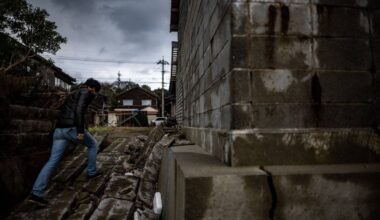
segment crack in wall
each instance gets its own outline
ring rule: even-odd
[[[268,187],[269,187],[271,193],[272,199],[271,207],[269,211],[269,218],[270,220],[274,220],[275,212],[277,206],[278,200],[276,191],[273,179],[273,177],[272,173],[268,171],[262,166],[260,166],[259,169],[263,171],[267,176]]]

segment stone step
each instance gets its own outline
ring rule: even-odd
[[[9,123],[6,131],[3,131],[3,133],[7,133],[22,132],[20,133],[27,132],[52,132],[54,129],[55,124],[54,121],[44,120],[37,120],[12,119]]]
[[[141,168],[145,167],[145,163],[149,156],[154,146],[164,135],[163,125],[162,124],[158,126],[157,126],[153,129],[150,132],[147,139],[144,143],[144,146],[143,151],[136,160],[136,167]]]
[[[134,201],[139,181],[139,179],[133,176],[117,175],[113,175],[115,176],[112,176],[104,192],[103,198],[111,198],[125,200]]]
[[[102,152],[106,153],[109,152],[123,152],[128,139],[126,138],[117,138],[117,139],[113,141],[110,145],[105,148]]]
[[[52,179],[57,182],[66,183],[70,181],[74,180],[74,178],[80,175],[82,171],[84,171],[87,164],[87,149],[85,146],[81,145],[77,145],[74,150],[72,154],[64,158],[60,163],[58,170],[61,170],[55,175],[56,176]],[[96,139],[98,146],[102,145],[103,141],[104,141],[105,135],[95,134],[94,137]]]
[[[378,207],[380,203],[380,164],[348,164],[318,165],[246,167],[233,167],[227,166],[197,146],[193,145],[168,148],[165,152],[160,174],[159,188],[163,198],[163,214],[162,219],[250,219],[308,219],[312,220],[323,219],[379,219],[380,213]]]
[[[81,154],[76,156],[72,158],[71,159],[67,164],[64,164],[64,166],[60,172],[53,178],[53,181],[64,183],[68,182],[69,180],[73,180],[74,177],[79,175],[84,169],[86,167],[87,161],[87,156],[83,153]],[[69,158],[71,156],[70,154]]]
[[[92,215],[91,214],[90,220],[103,219],[125,219],[125,220],[134,218],[133,217],[133,206],[134,206],[133,202],[126,200],[117,199],[111,198],[104,198],[100,203],[97,208]]]
[[[15,119],[38,119],[49,120],[53,120],[58,116],[59,112],[60,111],[43,108],[34,107],[18,105],[10,105],[9,108],[9,116]]]
[[[49,206],[45,207],[41,207],[33,203],[26,201],[19,206],[16,211],[11,214],[7,219],[11,220],[16,219],[27,219],[36,220],[43,219],[56,220],[60,220],[67,216],[73,205],[78,195],[78,192],[72,191],[61,186],[62,187],[57,188],[50,193],[46,198],[49,202]]]

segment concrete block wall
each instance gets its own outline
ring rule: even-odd
[[[378,45],[378,5],[376,1],[274,0],[215,0],[213,1],[181,1],[179,29],[179,66],[178,77],[183,84],[183,126],[189,138],[222,161],[232,166],[278,164],[355,163],[380,161],[378,137],[372,127],[379,123],[378,98],[377,55],[380,51]],[[298,160],[296,155],[307,155],[312,152],[309,160]],[[354,154],[361,152],[359,156],[345,158],[338,155]],[[312,140],[312,148],[308,148],[302,140]],[[285,160],[273,160],[267,155],[274,155]],[[277,136],[269,143],[262,140],[272,136]],[[320,152],[327,152],[328,157],[321,156]],[[346,148],[337,147],[345,144]]]
[[[378,207],[380,191],[378,185],[380,181],[380,166],[376,164],[331,165],[285,166],[267,166],[263,169],[259,167],[231,167],[225,165],[196,145],[170,147],[165,150],[160,176],[159,189],[163,196],[163,208],[162,219],[205,219],[209,220],[224,219],[263,219],[307,219],[311,220],[330,219],[348,219],[352,220],[367,219],[378,219],[380,215]]]
[[[223,107],[229,102],[229,87],[227,78],[230,70],[229,60],[230,54],[230,47],[231,39],[229,6],[231,1],[216,1],[218,0],[206,1],[197,0],[195,1],[183,1],[180,6],[182,14],[179,21],[186,24],[179,27],[179,37],[182,41],[179,45],[179,73],[178,80],[183,86],[178,86],[177,92],[183,89],[183,125],[192,127],[229,128],[225,120],[221,120]]]
[[[379,106],[380,88],[379,81],[380,49],[380,0],[215,0],[209,1],[181,0],[179,16],[179,61],[177,77],[183,86],[177,89],[177,98],[183,102],[183,128],[187,137],[197,145],[176,146],[166,149],[161,167],[159,189],[163,196],[163,219],[379,219],[379,181],[380,167]]]

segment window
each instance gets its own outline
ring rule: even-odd
[[[141,101],[141,105],[144,106],[151,106],[152,104],[152,100],[148,99],[144,99]]]
[[[123,106],[132,106],[133,104],[133,100],[131,99],[124,99],[123,102]]]

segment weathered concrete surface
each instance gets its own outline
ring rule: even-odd
[[[101,201],[98,207],[95,211],[90,218],[91,220],[100,219],[130,219],[133,215],[132,209],[133,207],[133,202],[125,200],[121,200],[109,198],[106,198]]]
[[[209,153],[225,163],[234,166],[269,165],[336,164],[380,162],[380,138],[378,134],[371,129],[284,129],[257,129],[235,130],[230,131],[214,129],[204,129],[184,128],[185,134],[197,144],[203,147]]]
[[[380,182],[380,164],[333,165],[281,166],[248,167],[231,167],[227,166],[208,154],[197,145],[172,147],[165,151],[162,168],[168,172],[161,172],[160,183],[160,191],[164,195],[163,206],[163,219],[283,219],[377,219],[380,215],[378,208],[380,191],[377,186]],[[345,208],[341,208],[343,203]]]
[[[231,1],[185,1],[181,3],[178,35],[180,43],[178,73],[176,77],[178,83],[177,92],[177,106],[183,105],[183,112],[179,112],[188,138],[227,164],[236,165],[234,157],[235,149],[243,149],[228,134],[253,129],[298,129],[302,132],[306,129],[315,129],[324,134],[335,135],[329,129],[362,129],[364,133],[377,125],[380,119],[378,111],[379,92],[377,78],[379,54],[379,11],[378,4],[373,1],[277,0],[261,1],[263,0]],[[336,135],[336,142],[345,143],[345,149],[330,152],[331,157],[324,162],[334,162],[333,157],[337,158],[337,163],[344,161],[343,155],[363,150],[344,135]],[[266,154],[275,154],[289,148],[288,143],[272,140],[276,143],[257,143],[254,136],[249,136],[247,148],[252,149],[269,144]],[[373,152],[362,152],[360,162],[373,162]],[[264,155],[247,149],[244,154],[252,154],[250,159]],[[341,148],[333,143],[325,140],[326,148],[331,149]],[[354,161],[353,157],[347,156],[346,162]],[[315,159],[308,162],[305,158],[304,163],[315,163]],[[303,148],[298,141],[295,148]],[[286,163],[286,156],[279,161]],[[364,149],[372,148],[368,144]],[[290,135],[284,131],[283,136]]]

